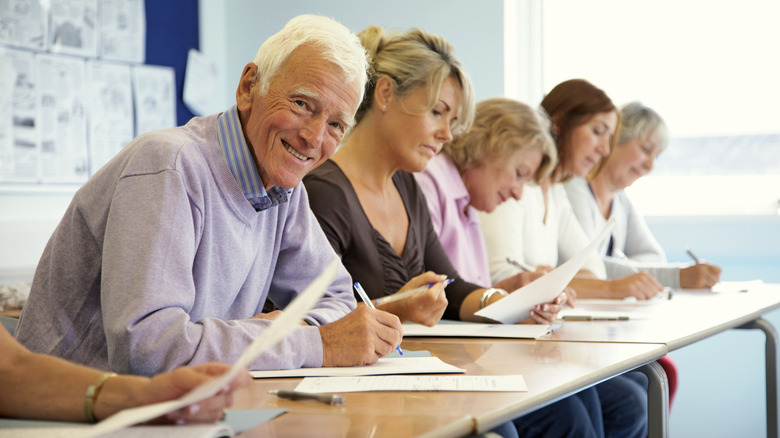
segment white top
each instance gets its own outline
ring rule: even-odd
[[[541,265],[557,266],[575,255],[589,244],[590,240],[575,217],[565,191],[561,184],[555,184],[550,187],[548,211],[545,223],[544,218],[545,210],[542,189],[536,185],[528,184],[524,186],[522,199],[518,201],[511,199],[503,203],[490,214],[480,213],[482,228],[487,248],[491,279],[494,284],[518,273],[519,269],[509,264],[505,258],[511,257],[520,262],[533,267]],[[606,269],[600,256],[594,253],[585,263],[582,268],[590,271],[601,279],[606,279]]]
[[[680,265],[667,263],[663,249],[654,237],[641,214],[638,213],[623,190],[616,193],[613,199],[610,216],[616,218],[617,222],[612,230],[613,248],[623,252],[629,261],[619,257],[615,254],[607,254],[609,240],[605,240],[599,247],[599,254],[603,256],[609,278],[620,278],[633,273],[632,267],[647,272],[657,279],[662,285],[675,288],[679,288],[679,277]],[[607,219],[603,217],[594,196],[583,178],[575,178],[563,184],[574,212],[586,234],[591,237],[596,235],[606,223]]]

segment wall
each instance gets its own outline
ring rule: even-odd
[[[466,0],[400,0],[389,3],[375,0],[366,1],[338,0],[326,2],[306,0],[292,2],[200,0],[202,33],[201,38],[201,50],[221,67],[221,77],[217,86],[222,88],[221,98],[216,102],[213,111],[220,111],[235,103],[235,88],[244,66],[253,59],[258,48],[266,38],[277,31],[291,18],[299,14],[310,13],[331,16],[356,33],[370,25],[378,25],[394,30],[405,30],[415,26],[443,36],[456,47],[456,54],[472,77],[478,99],[503,95],[503,3],[499,1],[477,2]]]

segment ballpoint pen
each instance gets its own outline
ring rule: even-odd
[[[534,269],[510,257],[506,257],[506,261],[513,266],[524,271],[529,272],[534,272]]]
[[[345,400],[343,396],[335,394],[319,394],[285,390],[269,390],[268,393],[277,396],[277,397],[291,400],[310,399],[334,406],[340,406],[344,404]]]
[[[360,284],[359,282],[355,282],[353,286],[357,292],[361,299],[365,304],[367,306],[371,308],[375,309],[374,305],[371,301],[367,294]],[[403,355],[403,351],[399,344],[396,349],[400,355]]]
[[[414,294],[426,291],[438,283],[429,283],[428,285],[409,290],[384,297],[374,300],[375,307],[376,306],[403,299]],[[451,283],[454,279],[443,279],[444,284],[443,286],[445,287]]]
[[[639,270],[634,266],[630,260],[623,252],[618,249],[613,249],[613,253],[617,258],[621,259],[630,270],[634,273],[639,273]]]
[[[629,320],[629,316],[600,316],[578,315],[567,315],[562,318],[568,321],[625,321]]]
[[[693,260],[696,264],[699,264],[700,262],[699,258],[688,248],[686,246],[686,252]]]

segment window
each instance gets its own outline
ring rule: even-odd
[[[606,91],[618,106],[636,99],[658,111],[669,125],[673,141],[656,162],[655,170],[626,190],[644,214],[655,215],[742,214],[778,214],[780,198],[780,64],[777,53],[780,36],[780,2],[773,0],[747,0],[739,2],[724,2],[659,0],[652,2],[613,0],[554,0],[541,2],[529,1],[534,7],[516,6],[537,15],[542,29],[526,37],[540,45],[541,87],[544,93],[563,80],[579,77],[587,79]],[[523,21],[518,19],[518,29],[523,29]]]

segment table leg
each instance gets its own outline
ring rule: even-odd
[[[648,378],[648,438],[664,438],[669,436],[669,390],[667,377],[662,367],[656,362],[651,362],[637,369],[645,374]]]
[[[772,324],[762,318],[757,319],[740,327],[738,329],[758,329],[763,331],[766,336],[765,366],[766,370],[766,398],[767,420],[767,437],[779,438],[778,419],[778,398],[777,375],[777,363],[778,335],[776,330]]]

